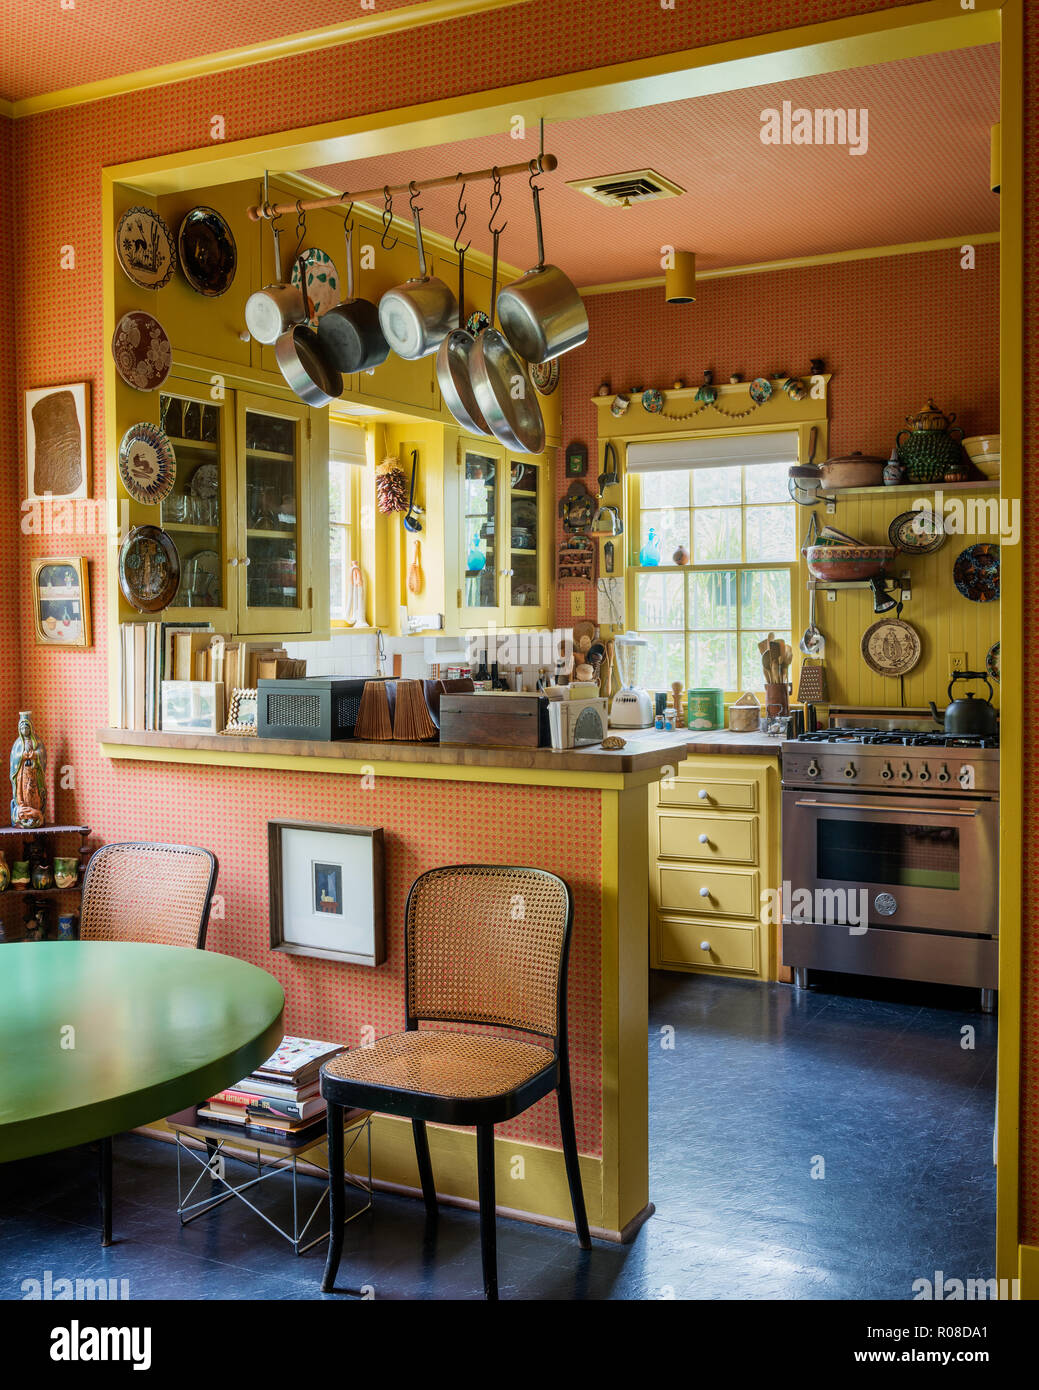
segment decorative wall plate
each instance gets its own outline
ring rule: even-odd
[[[643,408],[649,413],[655,414],[659,413],[663,410],[664,402],[663,392],[655,389],[649,389],[644,392],[641,397]]]
[[[861,639],[861,649],[864,661],[874,673],[887,677],[898,677],[913,669],[920,659],[922,647],[919,635],[913,627],[902,619],[885,617],[870,626]]]
[[[339,304],[341,299],[339,275],[334,263],[327,253],[315,247],[301,253],[306,266],[307,276],[306,289],[312,311],[311,326],[316,327],[318,318],[332,308]],[[298,259],[292,268],[291,283],[298,288],[300,275]]]
[[[998,682],[1000,678],[1000,642],[996,642],[989,650],[986,656],[986,669],[993,679]]]
[[[491,321],[489,315],[481,310],[474,310],[468,317],[466,321],[466,329],[473,338],[477,338],[484,330],[490,326]],[[531,366],[533,380],[533,371],[542,369]]]
[[[143,206],[135,206],[124,212],[117,227],[116,238],[117,257],[122,268],[132,282],[142,288],[158,290],[167,284],[173,275],[177,260],[174,238],[167,224],[157,211]]]
[[[137,390],[152,391],[161,386],[169,374],[172,363],[171,345],[163,327],[153,316],[143,311],[131,311],[123,316],[117,323],[112,342],[112,351],[117,371],[126,384]]]
[[[536,389],[543,395],[547,396],[553,393],[558,387],[560,378],[560,362],[558,357],[546,362],[537,364],[530,364],[529,369],[531,379]]]
[[[890,542],[898,551],[919,555],[933,553],[945,543],[946,535],[942,517],[932,512],[922,510],[905,512],[896,516],[889,526],[888,534]]]
[[[230,227],[222,216],[211,207],[200,206],[191,210],[181,221],[178,234],[178,247],[181,267],[188,282],[197,292],[208,297],[216,297],[225,293],[234,280],[237,263],[236,243]]]
[[[210,499],[216,497],[219,491],[219,470],[216,464],[208,463],[198,466],[192,475],[189,486],[191,494],[195,497],[203,499]]]
[[[769,400],[774,392],[771,382],[766,378],[760,377],[752,381],[749,388],[750,397],[758,405],[763,404]]]
[[[957,556],[953,569],[953,579],[957,589],[964,597],[974,602],[984,603],[998,599],[1000,592],[1000,546],[988,543],[980,543],[968,547]]]
[[[139,612],[151,613],[166,609],[178,591],[180,578],[180,561],[177,549],[171,537],[163,530],[154,526],[146,525],[132,529],[120,548],[118,562],[118,574],[120,589],[129,604]]]
[[[167,498],[172,490],[176,475],[176,459],[173,447],[165,432],[151,422],[141,422],[130,427],[124,435],[119,448],[118,465],[120,478],[131,499],[146,505],[158,504]]]

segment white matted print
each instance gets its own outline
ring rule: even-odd
[[[24,392],[24,427],[26,470],[26,497],[31,500],[42,499],[48,496],[56,500],[88,497],[91,465],[89,391],[87,382],[62,386],[30,389]]]
[[[383,840],[380,828],[340,826],[305,823],[269,822],[271,906],[270,925],[272,949],[368,965],[379,965],[385,957],[383,914]]]

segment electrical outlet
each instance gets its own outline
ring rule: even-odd
[[[949,652],[947,659],[948,674],[950,678],[958,672],[967,670],[967,657],[965,652]]]
[[[585,594],[584,590],[572,590],[570,596],[570,613],[572,617],[583,618],[585,614]]]

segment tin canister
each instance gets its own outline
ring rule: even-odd
[[[705,730],[722,728],[724,720],[724,691],[718,688],[694,688],[687,691],[687,728],[692,729]]]

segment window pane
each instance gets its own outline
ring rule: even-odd
[[[687,508],[689,504],[689,479],[690,475],[688,470],[670,470],[641,474],[641,508]]]
[[[789,502],[789,464],[779,464],[745,465],[745,491],[744,498],[747,503]]]
[[[674,629],[685,627],[683,576],[679,574],[639,574],[637,578],[638,608],[637,625],[639,629]]]
[[[691,687],[721,688],[724,692],[736,689],[737,673],[737,638],[735,632],[718,633],[691,633],[689,637],[689,666]]]
[[[692,562],[697,565],[704,565],[738,561],[742,559],[740,526],[741,511],[738,507],[699,509],[693,513],[694,539],[692,551]]]
[[[689,588],[689,625],[693,630],[734,629],[737,625],[738,590],[736,571],[720,570],[706,573],[694,572],[688,576]]]
[[[659,510],[641,511],[640,552],[649,540],[649,531],[652,527],[659,542],[660,565],[673,565],[673,555],[679,545],[689,548],[689,511],[668,510]]]
[[[789,629],[791,625],[790,574],[787,569],[746,571],[742,572],[740,627],[746,629],[763,629],[756,641],[769,630]]]
[[[695,506],[731,504],[738,504],[742,501],[741,488],[741,467],[736,466],[693,470],[693,500]]]
[[[762,664],[762,657],[758,650],[758,644],[767,636],[767,632],[751,632],[745,631],[741,634],[740,645],[741,673],[737,688],[742,691],[747,690],[758,692],[764,691],[765,679]],[[789,630],[772,629],[777,641],[790,643],[791,638]]]
[[[751,562],[765,560],[792,560],[796,557],[795,508],[790,504],[783,506],[759,506],[746,508],[746,561]]]
[[[330,460],[329,469],[330,521],[345,522],[349,520],[349,507],[348,464],[335,460]]]
[[[672,682],[676,680],[684,682],[685,676],[684,651],[684,637],[681,632],[673,633],[642,633],[647,639],[649,646],[641,652],[637,683],[650,691],[669,691]],[[615,685],[620,677],[615,676]]]
[[[346,536],[343,527],[333,524],[330,528],[330,616],[333,621],[344,621],[346,614]]]

